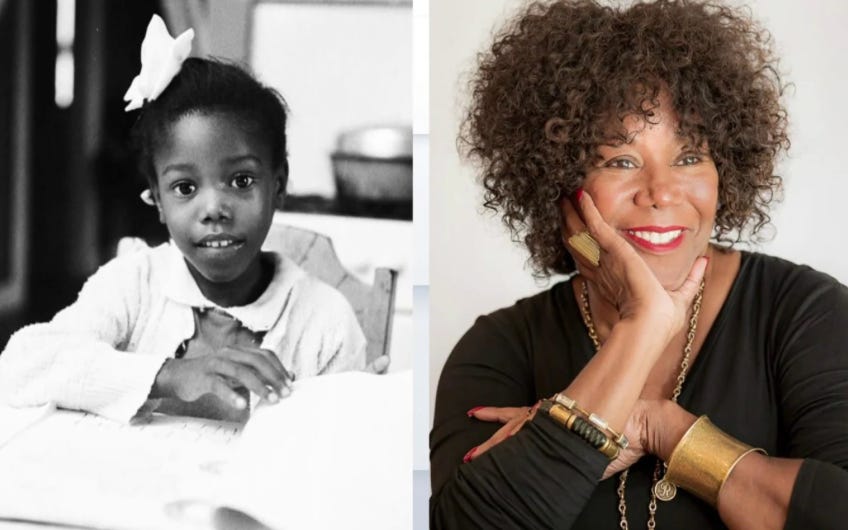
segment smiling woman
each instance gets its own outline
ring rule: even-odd
[[[708,145],[697,148],[691,146],[687,138],[680,133],[680,123],[667,90],[661,93],[651,116],[643,120],[631,115],[623,120],[620,136],[629,140],[599,145],[594,160],[585,170],[581,188],[595,199],[595,204],[605,221],[634,245],[664,287],[674,290],[682,284],[691,265],[699,255],[703,254],[713,233],[718,205],[719,176]]]
[[[840,528],[848,514],[843,506],[819,509],[820,499],[848,491],[848,358],[848,288],[809,267],[738,248],[737,243],[756,239],[769,220],[769,206],[783,184],[774,167],[788,144],[784,89],[770,35],[744,10],[710,2],[636,2],[620,8],[589,0],[532,1],[502,27],[488,50],[480,55],[470,81],[470,101],[460,135],[464,153],[477,164],[486,207],[500,214],[515,239],[525,244],[535,274],[570,273],[570,279],[478,319],[454,347],[440,374],[431,437],[431,525],[436,528],[507,527],[536,528]]]

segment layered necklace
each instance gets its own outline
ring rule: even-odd
[[[692,304],[692,312],[689,322],[687,336],[679,371],[671,398],[673,402],[677,403],[679,397],[689,369],[689,361],[695,336],[703,295],[704,281],[702,281],[698,292]],[[676,486],[670,482],[660,478],[661,472],[664,476],[666,465],[658,459],[653,473],[650,499],[648,507],[649,515],[647,525],[648,530],[654,530],[656,526],[657,499],[667,501],[673,499],[676,494]],[[582,304],[581,313],[589,335],[597,352],[601,346],[593,321],[589,304],[587,280],[583,279],[582,283],[581,300]],[[629,470],[625,470],[620,474],[619,483],[617,490],[620,519],[619,525],[621,530],[629,530],[626,512],[625,488]]]

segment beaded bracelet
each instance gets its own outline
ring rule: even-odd
[[[623,433],[619,433],[609,426],[607,422],[595,414],[587,412],[578,406],[575,400],[570,398],[560,391],[551,398],[553,401],[569,410],[577,412],[584,416],[601,431],[605,431],[616,444],[623,450],[627,448],[629,441]]]
[[[539,410],[542,411],[563,427],[575,433],[601,452],[611,460],[616,459],[620,452],[620,446],[613,441],[597,428],[586,420],[565,407],[550,400],[542,400]]]

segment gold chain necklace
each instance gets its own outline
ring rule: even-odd
[[[703,296],[704,282],[703,279],[692,305],[692,314],[689,321],[686,343],[683,350],[683,356],[671,400],[676,403],[681,393],[689,367],[689,360],[696,331]],[[648,507],[649,514],[647,525],[648,530],[654,530],[656,526],[657,499],[665,501],[673,499],[676,494],[676,486],[670,482],[660,478],[660,473],[666,465],[657,459],[652,479],[651,495]],[[582,304],[581,313],[589,335],[597,352],[601,346],[592,318],[589,303],[587,282],[584,278],[582,282],[581,300]],[[620,516],[619,526],[621,530],[629,530],[626,512],[625,490],[629,470],[624,470],[619,477],[619,484],[616,490],[619,498],[618,509]]]

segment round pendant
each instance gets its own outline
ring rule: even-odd
[[[665,502],[673,499],[676,495],[677,488],[675,484],[664,479],[660,479],[653,487],[653,491],[657,499]]]

